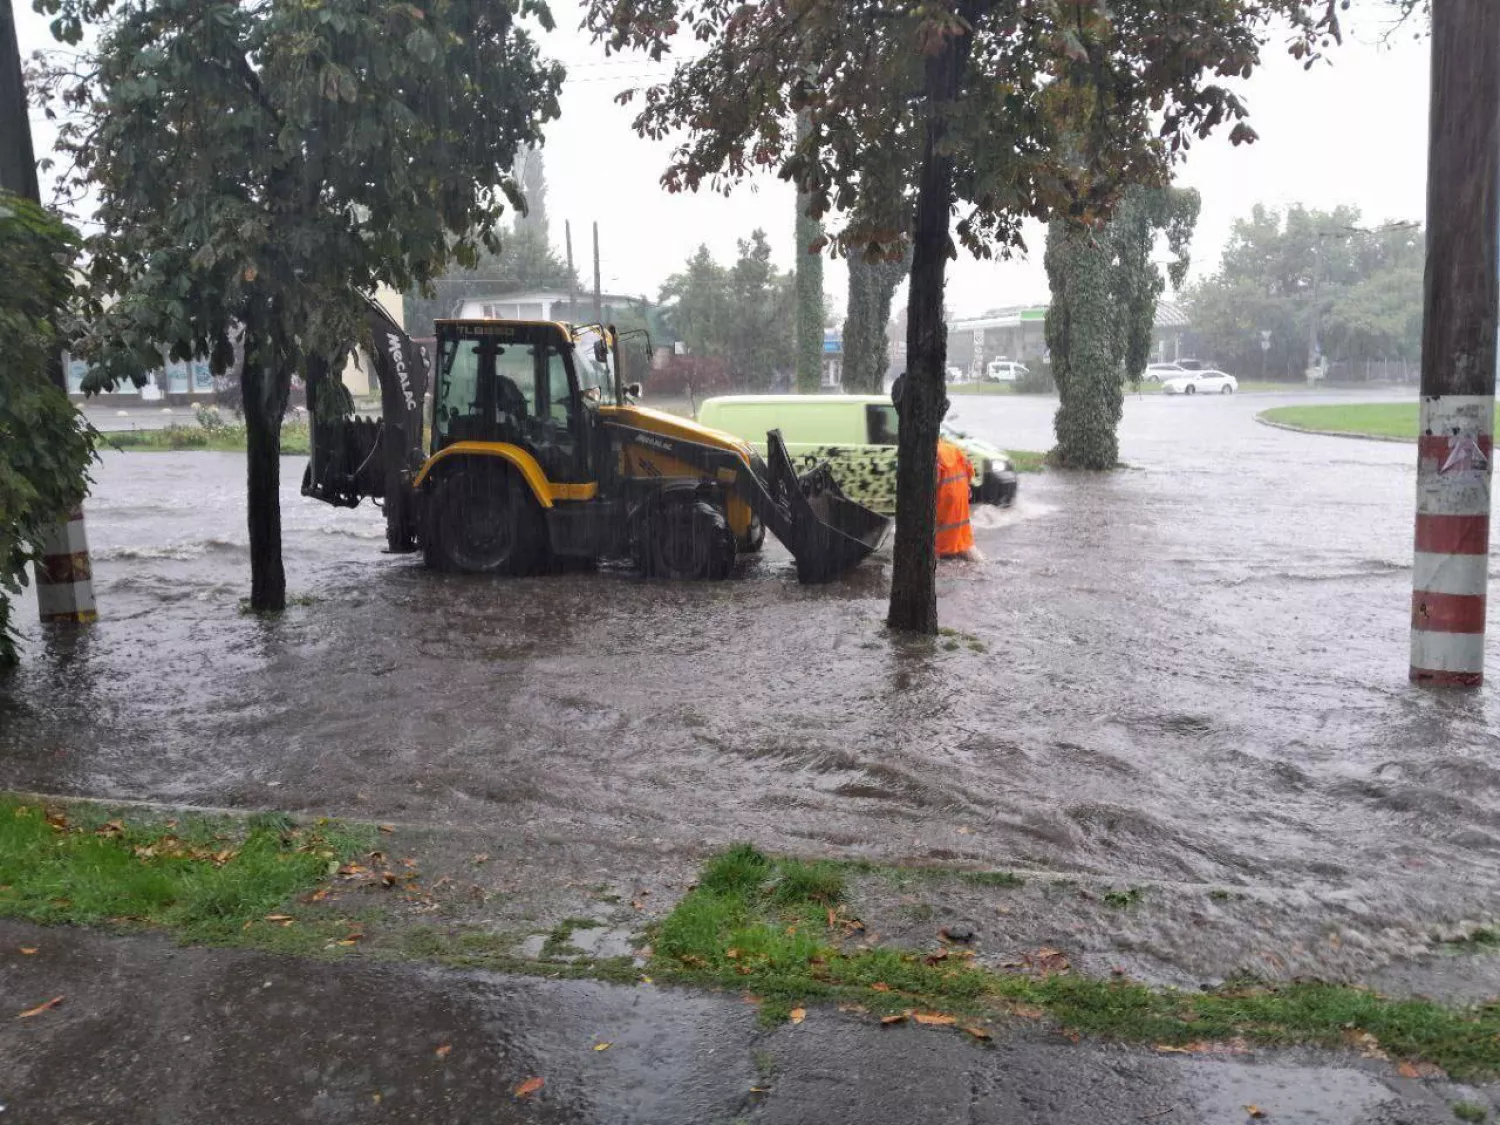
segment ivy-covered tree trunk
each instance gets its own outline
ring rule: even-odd
[[[1114,468],[1118,462],[1117,426],[1123,407],[1119,349],[1120,320],[1110,287],[1111,253],[1096,230],[1056,220],[1049,227],[1045,264],[1053,294],[1046,321],[1046,337],[1060,400],[1054,423],[1057,444],[1052,458],[1063,467],[1098,470]]]
[[[248,327],[245,339],[245,362],[241,381],[247,440],[247,502],[251,579],[250,608],[257,612],[280,612],[286,608],[286,586],[283,562],[279,499],[281,423],[288,403],[292,370],[285,349],[274,346],[270,334]]]
[[[846,391],[854,393],[871,393],[871,377],[875,364],[869,328],[874,321],[874,264],[869,262],[856,250],[848,255],[848,296],[842,334],[843,366],[843,386]]]
[[[821,249],[810,250],[822,237],[822,225],[809,213],[810,199],[807,195],[798,195],[795,232],[796,352],[796,382],[799,393],[815,393],[820,389],[824,331],[823,280],[823,262]],[[798,142],[805,137],[808,126],[805,112],[798,117]]]
[[[935,514],[937,482],[937,442],[945,404],[946,328],[943,319],[945,272],[951,245],[949,226],[953,195],[954,154],[943,142],[947,131],[946,116],[957,96],[971,47],[971,35],[956,31],[943,37],[941,47],[926,59],[924,89],[927,113],[918,185],[908,306],[908,366],[900,407],[897,484],[897,517],[888,623],[892,629],[931,634],[937,633]]]
[[[894,295],[901,282],[909,276],[911,268],[911,252],[909,246],[902,259],[894,262],[867,260],[857,249],[848,256],[849,298],[843,333],[844,368],[844,388],[856,393],[880,393],[889,365],[889,343],[887,334]]]

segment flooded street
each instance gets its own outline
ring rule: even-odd
[[[732,581],[714,584],[649,583],[622,569],[512,582],[429,574],[414,557],[385,556],[378,511],[336,511],[297,496],[303,459],[283,462],[286,563],[296,605],[278,622],[239,614],[248,585],[242,455],[107,453],[87,509],[102,621],[72,647],[42,642],[29,598],[16,615],[29,630],[23,669],[0,687],[0,786],[49,792],[298,810],[588,841],[652,842],[691,854],[741,838],[780,851],[1246,888],[1303,915],[1325,910],[1412,930],[1483,916],[1500,881],[1500,740],[1494,732],[1495,691],[1441,694],[1406,684],[1414,456],[1412,446],[1292,434],[1253,421],[1277,396],[1129,399],[1120,444],[1130,469],[1102,477],[1052,473],[1023,478],[1018,509],[977,520],[983,563],[943,564],[940,615],[954,633],[933,642],[892,639],[883,628],[890,548],[831,587],[799,587],[787,552],[772,543]],[[1015,449],[1049,448],[1053,401],[957,398],[957,425]]]

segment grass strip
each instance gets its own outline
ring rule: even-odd
[[[1419,408],[1417,402],[1396,402],[1392,403],[1376,403],[1278,407],[1261,412],[1258,417],[1265,421],[1292,428],[1316,432],[1415,441],[1417,436]]]
[[[245,927],[279,911],[294,895],[312,889],[374,838],[372,832],[331,822],[301,828],[281,814],[261,814],[245,820],[200,815],[111,817],[104,807],[87,804],[46,805],[0,794],[0,915],[46,924],[63,923],[170,929],[187,942],[243,944]]]
[[[247,445],[246,428],[242,425],[224,425],[208,428],[196,425],[188,426],[174,425],[158,429],[136,429],[103,433],[105,445],[128,451],[186,451],[245,452]],[[286,455],[308,455],[310,448],[310,429],[306,423],[290,422],[283,424],[281,431],[281,454]]]
[[[748,991],[762,998],[762,1016],[774,1021],[809,1000],[853,1000],[875,1013],[927,1009],[971,1018],[1017,1010],[1049,1015],[1066,1029],[1082,1034],[1172,1046],[1236,1040],[1269,1045],[1347,1046],[1352,1035],[1371,1035],[1389,1056],[1429,1061],[1458,1077],[1500,1073],[1500,1004],[1456,1009],[1421,1000],[1394,1000],[1364,989],[1323,983],[1237,984],[1195,993],[1156,989],[1124,979],[1098,980],[1063,971],[999,972],[974,965],[968,957],[945,951],[916,952],[861,945],[862,927],[845,913],[845,866],[767,857],[748,845],[738,845],[707,863],[698,883],[654,932],[652,969],[657,977]]]

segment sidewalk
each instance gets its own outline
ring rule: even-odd
[[[1186,1056],[1067,1039],[1028,1027],[1001,1028],[990,1046],[977,1044],[951,1028],[883,1027],[869,1018],[811,1007],[802,1023],[763,1030],[752,1007],[738,996],[358,961],[330,963],[236,950],[184,949],[156,936],[115,937],[85,930],[0,921],[0,1121],[28,1125],[219,1125],[352,1122],[473,1123],[551,1122],[652,1125],[973,1123],[977,1125],[1113,1125],[1139,1121],[1170,1125],[1216,1125],[1261,1120],[1279,1125],[1450,1125],[1456,1100],[1496,1107],[1500,1088],[1480,1091],[1442,1081],[1402,1078],[1387,1063],[1310,1052],[1260,1052],[1232,1057]],[[544,1083],[525,1098],[513,1091],[535,1077]],[[60,1003],[33,1016],[17,1017],[56,996]]]

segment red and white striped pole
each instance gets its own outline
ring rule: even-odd
[[[42,621],[50,623],[89,623],[97,617],[82,508],[75,508],[65,522],[54,525],[43,545],[43,556],[34,567],[39,613]]]
[[[1425,287],[1410,679],[1422,684],[1475,687],[1483,681],[1492,449],[1500,294],[1500,5],[1491,0],[1433,0]]]

